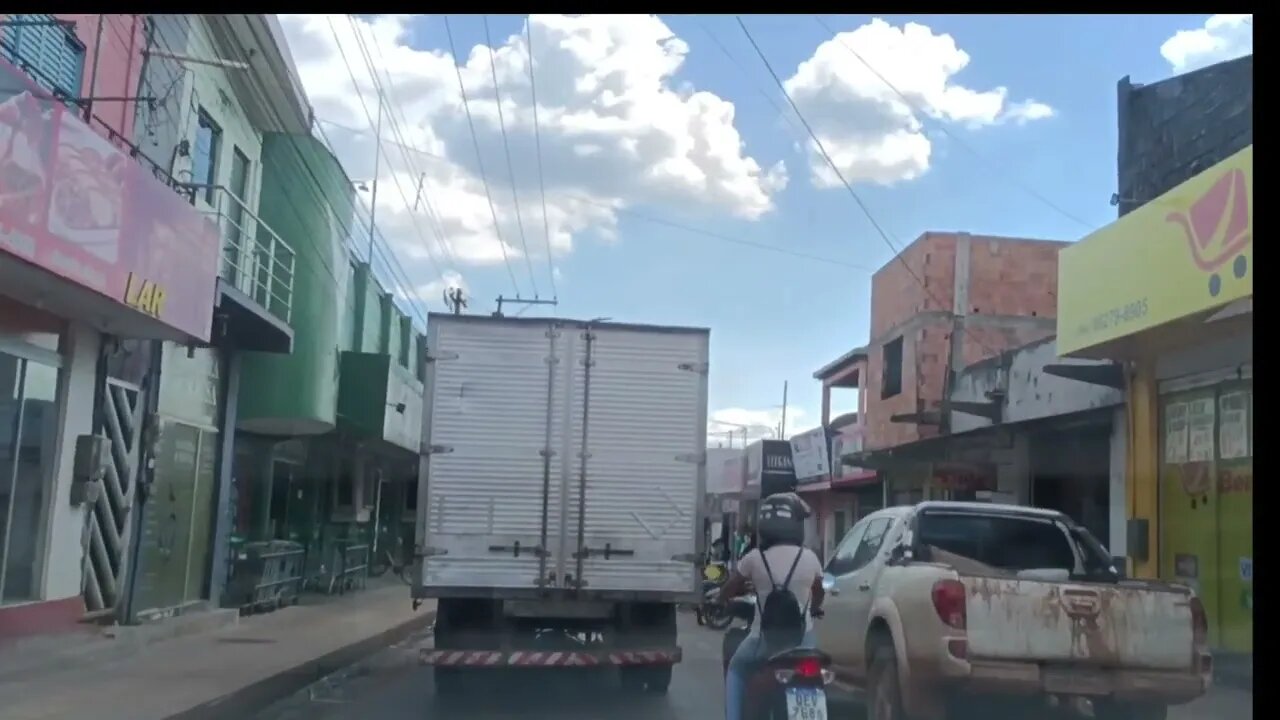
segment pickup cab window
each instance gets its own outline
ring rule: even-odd
[[[920,517],[918,538],[921,546],[935,548],[976,561],[994,568],[1015,572],[1034,569],[1059,569],[1075,574],[1078,560],[1070,538],[1060,525],[1047,518],[1012,515],[1007,516],[958,513],[927,512]]]
[[[886,517],[865,520],[854,527],[837,549],[827,568],[827,572],[836,576],[847,575],[863,568],[873,559],[882,545],[888,531],[892,525],[893,519]]]

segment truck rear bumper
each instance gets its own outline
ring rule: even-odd
[[[1114,669],[1064,668],[1043,667],[1036,663],[998,662],[977,660],[969,663],[969,673],[952,678],[956,689],[962,692],[1021,695],[1040,694],[1093,697],[1111,697],[1118,700],[1154,702],[1165,704],[1180,704],[1192,701],[1206,693],[1211,682],[1207,676],[1186,672]]]
[[[659,650],[541,651],[514,650],[506,651],[471,650],[446,650],[424,649],[420,652],[420,662],[425,665],[478,668],[551,667],[583,667],[672,665],[682,661],[682,649],[678,647]]]

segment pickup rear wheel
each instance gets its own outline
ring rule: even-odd
[[[1168,713],[1168,709],[1165,705],[1145,703],[1128,703],[1109,700],[1098,700],[1093,703],[1093,715],[1096,720],[1166,720]]]
[[[891,645],[880,643],[874,647],[868,681],[868,703],[867,714],[868,720],[908,720],[902,701],[895,651]]]

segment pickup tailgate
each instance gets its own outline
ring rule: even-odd
[[[969,657],[1013,661],[1055,662],[1130,669],[1191,670],[1193,656],[1193,621],[1189,594],[1176,590],[1155,588],[1137,583],[1109,584],[1077,584],[1019,579],[961,576],[967,591],[967,624]]]

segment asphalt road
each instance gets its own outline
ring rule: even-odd
[[[257,715],[254,720],[495,720],[717,720],[723,717],[723,689],[719,656],[722,633],[697,626],[690,614],[681,614],[680,640],[685,657],[676,670],[667,696],[642,696],[621,691],[614,673],[596,670],[534,671],[508,674],[509,681],[445,701],[435,696],[430,669],[418,664],[417,651],[432,644],[429,633],[413,637],[272,706]]]
[[[457,699],[442,700],[435,695],[430,668],[418,664],[418,650],[432,645],[429,631],[385,649],[366,660],[333,675],[255,715],[252,720],[717,720],[723,717],[723,686],[719,656],[722,633],[697,626],[691,614],[681,613],[680,640],[685,656],[677,667],[667,696],[645,696],[621,691],[615,673],[597,670],[557,670],[510,673],[506,683],[495,683]],[[1216,689],[1197,702],[1170,710],[1170,720],[1252,720],[1252,692]],[[830,708],[830,720],[862,720],[866,716],[859,707],[834,702]]]

